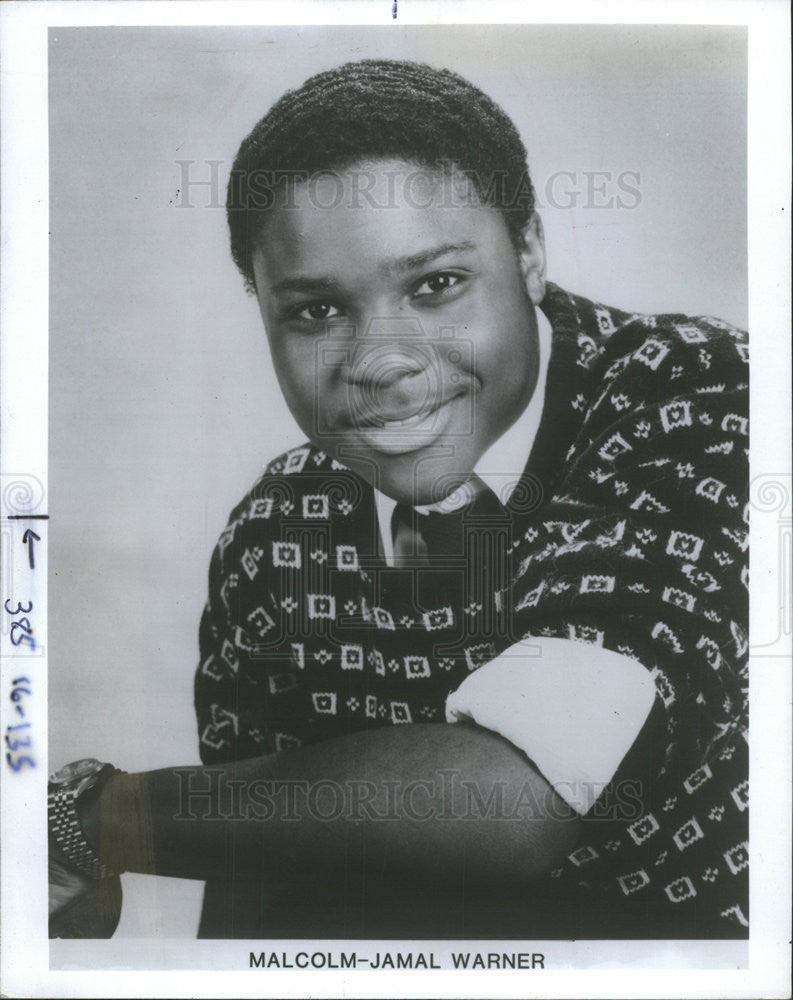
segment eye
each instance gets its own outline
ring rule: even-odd
[[[461,284],[464,280],[463,276],[453,272],[447,271],[441,271],[426,277],[416,289],[414,295],[418,296],[433,295],[441,295],[452,290]]]
[[[343,315],[342,311],[331,303],[318,301],[310,303],[306,305],[296,307],[291,311],[293,317],[298,319],[317,322],[336,318]]]

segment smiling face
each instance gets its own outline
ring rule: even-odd
[[[535,307],[544,293],[544,250],[539,220],[535,215],[525,234],[525,246],[517,252],[501,213],[471,197],[450,197],[449,185],[435,172],[398,161],[378,161],[295,185],[290,203],[274,209],[262,232],[253,258],[256,290],[280,386],[296,422],[315,445],[394,498],[416,504],[436,501],[470,476],[479,457],[520,415],[534,392],[539,367]]]

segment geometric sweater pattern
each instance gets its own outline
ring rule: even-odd
[[[748,935],[748,755],[747,751],[748,569],[748,347],[746,334],[715,318],[630,314],[593,303],[550,285],[541,306],[552,326],[552,345],[543,415],[527,466],[502,515],[462,518],[459,557],[424,568],[388,568],[380,550],[373,487],[310,443],[275,458],[233,511],[211,559],[208,600],[202,618],[195,698],[201,758],[207,764],[269,754],[374,727],[444,721],[444,700],[467,676],[515,642],[530,636],[559,637],[624,653],[641,662],[653,678],[657,698],[648,721],[611,783],[585,818],[579,846],[541,882],[547,896],[637,914],[674,936],[740,937]]]

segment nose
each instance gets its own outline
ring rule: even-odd
[[[426,346],[400,343],[383,344],[359,343],[351,350],[349,358],[340,370],[341,379],[348,384],[364,386],[372,390],[388,390],[403,379],[419,375],[427,369],[431,363],[431,356]]]
[[[342,380],[347,383],[364,386],[371,392],[387,391],[404,379],[419,375],[427,370],[433,364],[433,351],[419,322],[413,318],[374,319],[369,322],[363,336],[358,338],[349,348],[340,372]]]
[[[371,320],[362,336],[349,346],[345,361],[340,370],[340,379],[349,386],[347,405],[355,422],[364,424],[392,419],[405,419],[425,409],[432,409],[438,402],[442,394],[440,374],[434,347],[416,319]]]

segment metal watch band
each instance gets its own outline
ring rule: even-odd
[[[118,874],[102,863],[87,841],[82,827],[76,805],[81,794],[89,789],[102,784],[113,775],[123,773],[110,765],[100,766],[88,782],[84,780],[77,782],[77,786],[51,787],[48,793],[48,818],[50,832],[66,858],[81,872],[92,879],[97,880],[113,876]]]

